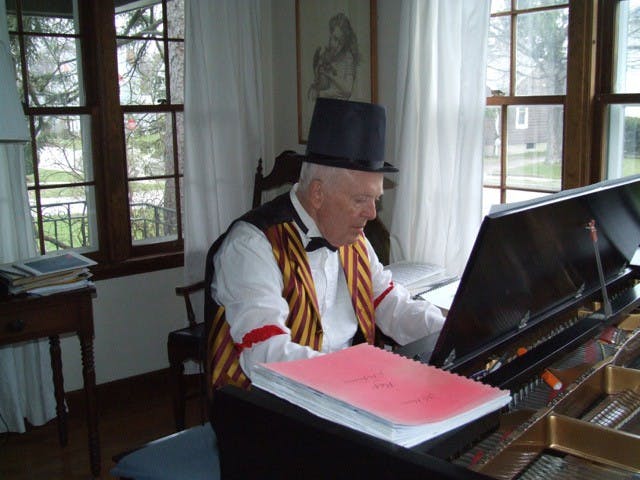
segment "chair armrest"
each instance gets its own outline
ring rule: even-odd
[[[190,296],[194,293],[204,289],[205,284],[204,280],[202,280],[197,282],[183,286],[179,286],[175,288],[176,295],[182,296],[184,300],[187,313],[187,318],[190,326],[195,327],[197,323],[196,320],[195,315]]]

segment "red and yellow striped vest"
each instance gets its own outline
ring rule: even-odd
[[[266,229],[265,233],[272,246],[273,253],[283,276],[283,297],[287,300],[290,312],[286,323],[291,332],[292,341],[317,350],[321,349],[323,336],[315,288],[306,254],[294,222],[286,222],[274,225]],[[360,237],[355,243],[338,248],[339,255],[361,333],[367,343],[373,344],[375,336],[373,293],[369,260],[364,235]],[[206,371],[211,375],[209,387],[215,389],[227,384],[231,384],[248,389],[250,382],[239,365],[239,353],[234,345],[224,313],[224,307],[220,306],[215,313],[207,339],[209,364]]]

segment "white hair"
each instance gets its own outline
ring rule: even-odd
[[[306,192],[313,180],[321,180],[329,189],[336,185],[336,179],[339,174],[347,171],[345,169],[308,162],[303,162],[301,168],[298,182],[299,184],[299,191]]]

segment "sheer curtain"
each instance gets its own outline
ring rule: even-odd
[[[397,85],[395,160],[400,170],[398,181],[403,195],[396,195],[391,231],[400,248],[393,251],[393,258],[429,262],[444,266],[449,274],[461,274],[473,244],[481,218],[482,172],[482,128],[484,115],[486,46],[490,9],[490,0],[450,0],[444,1],[410,0],[402,2]]]
[[[47,340],[0,348],[0,431],[25,432],[25,418],[33,425],[40,425],[55,417],[55,402],[50,358],[47,341]],[[21,258],[34,256],[36,253],[25,185],[24,152],[24,145],[0,143],[0,263],[6,263]],[[0,51],[2,68],[11,68],[13,64],[9,49],[5,1],[0,0]],[[11,86],[5,95],[13,94],[19,105],[17,91]]]
[[[55,402],[49,348],[46,340],[36,341],[14,346],[0,347],[0,414],[4,422],[0,420],[0,431],[25,432],[25,418],[33,425],[41,425],[55,417]],[[18,259],[35,255],[35,248],[29,213],[25,186],[23,145],[0,144],[0,263],[6,263]]]
[[[268,136],[263,90],[262,47],[269,43],[262,16],[263,0],[216,0],[195,0],[186,3],[185,140],[184,190],[185,196],[185,282],[192,282],[203,278],[205,254],[210,245],[228,226],[230,222],[250,208],[254,175],[258,159],[264,158]]]

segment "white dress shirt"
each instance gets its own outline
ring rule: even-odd
[[[262,231],[248,222],[235,222],[214,258],[215,277],[212,287],[212,294],[217,303],[225,306],[225,313],[233,341],[244,346],[240,355],[240,365],[250,379],[253,365],[263,362],[271,362],[313,357],[322,353],[292,341],[286,323],[289,313],[287,301],[282,295],[283,287],[282,275],[274,257],[270,243]],[[375,322],[382,332],[402,345],[440,330],[444,321],[440,310],[429,302],[412,300],[406,288],[391,282],[391,273],[384,269],[368,240],[367,247],[371,268],[374,300],[384,294],[375,311]],[[307,253],[317,297],[323,333],[322,352],[331,352],[350,346],[358,326],[338,252],[322,248]],[[315,223],[301,205],[295,194],[297,183],[290,192],[291,202],[307,229],[306,233],[297,225],[304,246],[315,236],[321,236]],[[259,331],[263,327],[275,327],[283,333],[270,336],[265,340],[247,343],[248,333]]]

